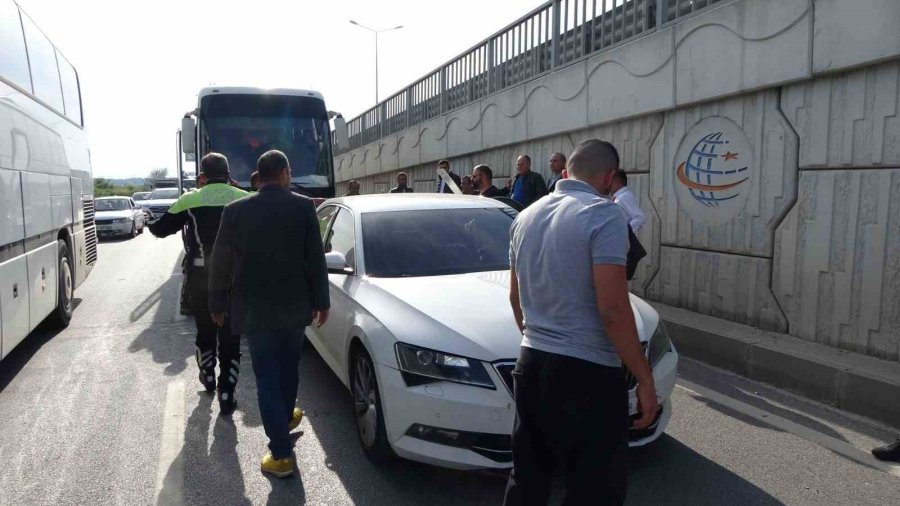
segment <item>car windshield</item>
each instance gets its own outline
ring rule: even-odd
[[[362,229],[366,274],[375,277],[410,277],[444,275],[486,271],[505,270],[509,269],[509,229],[517,212],[509,208],[464,208],[366,213],[362,215]]]
[[[128,209],[127,200],[125,199],[103,199],[95,201],[95,211],[122,211]]]
[[[165,189],[158,189],[153,191],[150,195],[149,200],[156,200],[177,199],[179,195],[177,188],[167,188]]]
[[[133,194],[132,199],[136,201],[142,201],[147,199],[151,194],[150,192],[138,192]]]

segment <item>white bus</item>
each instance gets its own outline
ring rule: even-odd
[[[76,71],[29,17],[11,0],[0,0],[0,358],[4,357],[40,323],[49,317],[59,326],[67,326],[72,314],[75,288],[86,279],[97,259],[97,243],[93,215],[93,187],[88,145],[83,125],[79,84]]]
[[[255,170],[258,156],[271,149],[279,149],[287,155],[292,168],[292,187],[294,191],[318,199],[335,197],[333,154],[334,144],[340,145],[349,144],[346,124],[341,114],[327,110],[322,95],[315,91],[292,89],[265,89],[245,87],[209,87],[201,89],[198,98],[198,107],[183,117],[177,140],[188,160],[198,160],[211,151],[220,152],[228,158],[232,177],[243,188],[250,189],[250,176]],[[334,137],[328,121],[334,120]],[[179,177],[183,170],[179,159]]]

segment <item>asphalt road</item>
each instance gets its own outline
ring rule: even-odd
[[[267,479],[258,468],[266,443],[255,401],[255,388],[249,356],[245,347],[237,410],[231,420],[218,417],[218,406],[198,385],[193,358],[193,322],[177,313],[180,272],[180,238],[158,240],[147,234],[132,240],[102,242],[98,266],[76,294],[78,306],[70,327],[59,333],[41,327],[0,364],[0,504],[283,504],[496,505],[501,503],[506,478],[484,473],[462,473],[402,461],[379,467],[368,462],[358,447],[349,396],[310,346],[303,357],[299,401],[307,413],[296,448],[301,477],[288,480]],[[870,447],[895,437],[890,429],[683,359],[673,418],[666,435],[655,444],[632,452],[629,504],[896,504],[900,495],[900,467],[880,466],[866,456]]]

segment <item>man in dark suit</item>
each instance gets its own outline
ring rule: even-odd
[[[566,157],[563,153],[557,152],[551,155],[549,162],[551,172],[546,185],[549,192],[552,193],[555,189],[556,183],[562,179],[562,175],[566,168]]]
[[[294,474],[295,465],[289,432],[299,425],[303,412],[295,406],[298,387],[298,364],[306,327],[314,321],[320,327],[327,319],[330,305],[327,272],[319,226],[312,201],[289,191],[291,172],[286,155],[273,149],[263,154],[257,164],[260,188],[258,192],[226,206],[222,214],[221,224],[212,254],[209,281],[209,306],[214,322],[224,326],[226,313],[231,317],[232,333],[246,335],[257,382],[259,408],[271,452],[262,459],[261,471],[281,477]]]

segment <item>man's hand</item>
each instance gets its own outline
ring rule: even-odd
[[[638,383],[636,394],[638,405],[638,411],[641,417],[634,421],[634,429],[646,429],[653,421],[658,409],[658,403],[654,383],[651,381],[647,382]]]
[[[513,184],[513,179],[509,178],[511,179],[507,179],[505,186],[506,189],[511,189],[511,188]]]
[[[313,318],[313,322],[316,324],[316,328],[320,328],[327,322],[329,314],[329,310],[313,310],[312,314]]]
[[[225,313],[211,313],[211,317],[214,322],[220,327],[224,327],[225,323]]]

